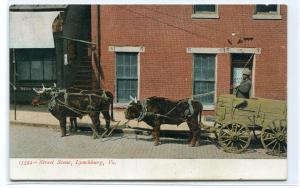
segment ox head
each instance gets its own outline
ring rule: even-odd
[[[42,88],[33,88],[33,91],[35,91],[36,95],[33,100],[37,101],[37,99],[41,99],[39,98],[43,97],[47,99],[50,99],[53,92],[55,92],[57,90],[56,85],[54,82],[53,87],[45,87],[44,84],[42,84]]]
[[[128,107],[127,108],[124,113],[125,113],[125,118],[129,120],[132,119],[138,118],[139,117],[141,112],[142,112],[142,105],[136,98],[136,97],[134,98],[130,96],[131,100],[131,102],[130,102]]]

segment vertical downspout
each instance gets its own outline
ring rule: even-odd
[[[101,55],[100,51],[101,49],[100,45],[101,39],[100,20],[100,5],[95,5],[97,6],[96,9],[96,23],[97,21],[96,28],[96,55],[98,62],[98,76],[97,80],[98,80],[97,84],[97,88],[100,89],[101,89],[101,79],[100,70],[99,70],[101,65],[100,64],[101,59]]]

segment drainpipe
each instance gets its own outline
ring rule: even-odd
[[[101,89],[101,77],[99,68],[100,68],[101,55],[100,51],[101,47],[100,45],[101,38],[100,19],[100,5],[96,5],[96,23],[97,21],[96,28],[96,55],[98,62],[98,70],[97,70],[98,72],[97,85],[96,87],[100,89]]]

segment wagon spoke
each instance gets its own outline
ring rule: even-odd
[[[226,134],[229,136],[232,135],[224,130],[223,129],[220,133],[220,136],[222,136]]]
[[[272,140],[276,137],[271,137],[273,138],[264,138],[266,142],[267,139],[268,140]]]
[[[241,149],[245,149],[247,147],[247,142],[245,142],[246,144],[244,146],[243,144],[239,142],[239,144],[241,148]]]
[[[275,146],[276,146],[278,142],[276,142],[272,148],[271,152],[275,153],[273,152],[275,148]]]
[[[244,138],[248,139],[249,137],[249,135],[247,135],[241,136],[240,134],[239,138]]]
[[[226,135],[220,135],[221,138],[230,138],[230,136]]]
[[[276,143],[276,139],[275,139],[266,145],[267,147],[274,143],[275,141]]]
[[[227,147],[232,143],[234,142],[230,141],[224,146]]]
[[[231,141],[231,139],[226,139],[224,140],[222,141],[224,142]]]
[[[231,150],[236,151],[234,150],[238,150],[238,147],[236,142],[233,142],[231,148]]]
[[[283,148],[284,152],[287,152],[286,146],[284,144]]]
[[[237,124],[233,124],[234,126],[234,131],[236,134],[238,126]]]
[[[244,143],[248,143],[248,142],[242,139],[239,140]]]
[[[237,132],[238,133],[243,134],[243,131],[245,131],[245,128],[244,130],[242,126]]]
[[[242,150],[243,146],[239,141],[237,146],[241,146],[240,147]]]

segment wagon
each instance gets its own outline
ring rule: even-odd
[[[287,151],[287,106],[285,101],[257,98],[245,99],[237,98],[233,95],[220,95],[218,98],[216,108],[216,119],[213,128],[209,130],[214,132],[219,145],[224,151],[234,153],[241,153],[247,149],[251,141],[252,135],[257,139],[260,140],[267,153],[273,155],[285,155]]]

